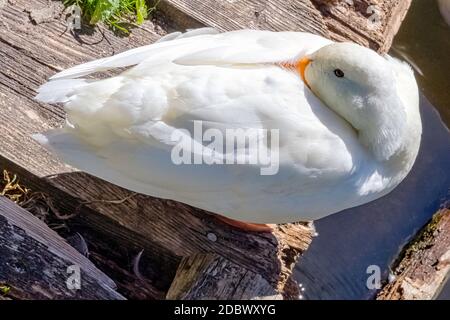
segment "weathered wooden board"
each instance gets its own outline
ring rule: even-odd
[[[327,21],[333,17],[322,18],[324,7],[319,10],[308,1],[270,2],[262,9],[259,4],[264,1],[249,2],[247,11],[243,11],[243,1],[226,1],[237,6],[223,8],[210,2],[161,1],[161,10],[178,21],[171,21],[159,14],[157,26],[149,21],[140,28],[135,29],[130,37],[115,37],[107,30],[86,28],[74,36],[67,31],[64,15],[58,14],[37,25],[30,21],[30,11],[47,6],[47,1],[41,0],[9,0],[1,10],[0,41],[0,166],[20,174],[24,183],[35,190],[49,193],[56,208],[65,215],[77,214],[77,222],[92,229],[114,241],[145,250],[147,262],[157,267],[166,266],[167,274],[173,274],[181,257],[193,255],[199,252],[212,252],[245,269],[249,269],[261,275],[275,287],[289,277],[293,262],[309,246],[313,230],[301,224],[282,225],[271,235],[250,234],[231,229],[202,211],[179,203],[139,195],[129,198],[130,192],[83,173],[76,172],[45,151],[30,138],[30,134],[44,131],[61,125],[64,120],[63,108],[38,103],[33,100],[35,89],[56,72],[79,63],[106,56],[157,40],[164,31],[159,25],[181,25],[188,27],[206,25],[215,26],[225,30],[243,27],[256,27],[278,30],[282,29],[305,30],[337,38],[340,32],[331,33]],[[410,2],[405,0],[403,8],[397,1],[385,0],[383,4],[398,11],[394,15],[399,22]],[[389,42],[379,42],[379,47],[351,33],[345,33],[346,37],[384,51],[389,46]],[[256,5],[263,14],[260,22],[253,24],[247,15]],[[388,35],[395,33],[396,25],[387,16],[383,19]],[[97,200],[112,200],[128,199],[120,203],[110,203]],[[230,16],[239,20],[232,25],[228,22]],[[197,5],[196,10],[192,11],[194,7],[186,7],[188,3]],[[215,16],[206,15],[208,7]]]
[[[298,259],[307,247],[301,244],[301,240],[295,232],[303,232],[307,229],[295,231],[290,225],[279,225],[274,231],[279,240],[277,254],[281,269],[276,274],[276,279],[272,275],[273,270],[258,270],[253,267],[240,265],[221,255],[215,254],[196,254],[183,258],[167,295],[167,299],[212,299],[225,300],[278,298],[297,299],[299,295],[299,286],[292,276],[292,270]],[[297,249],[292,248],[293,243],[297,243]]]
[[[99,268],[114,280],[120,292],[129,299],[161,299],[165,294],[171,282],[180,259],[164,253],[161,248],[157,260],[153,256],[147,240],[138,234],[132,233],[127,229],[110,221],[106,221],[99,214],[84,206],[72,207],[80,200],[72,198],[67,194],[63,193],[43,180],[6,159],[0,159],[0,164],[18,176],[17,182],[22,188],[26,186],[33,189],[27,195],[20,198],[22,206],[45,221],[50,226],[57,229],[62,236],[67,239],[83,237],[86,249],[70,240],[77,249],[88,255],[90,260]],[[144,277],[140,277],[134,271],[134,260],[140,251],[143,251],[137,268]],[[5,193],[8,197],[19,192],[13,188],[9,188],[13,190]],[[0,178],[0,194],[3,193],[5,183]],[[67,217],[77,211],[80,212],[68,220]],[[40,189],[46,193],[34,192]],[[102,223],[96,223],[98,218]],[[10,176],[11,180],[13,176],[11,172]],[[57,217],[62,215],[62,219]]]
[[[190,257],[186,257],[181,262],[174,280],[167,294],[167,299],[174,300],[206,300],[204,299],[227,300],[258,299],[281,299],[284,297],[276,291],[273,286],[258,274],[247,269],[242,268],[220,256],[209,254],[197,254]]]
[[[450,209],[443,209],[437,213],[432,220],[404,250],[394,270],[395,280],[385,286],[378,295],[377,299],[382,300],[428,300],[436,298],[450,273]]]
[[[87,258],[83,256],[53,231],[44,223],[25,210],[16,205],[5,197],[0,196],[0,285],[9,288],[8,297],[15,299],[125,299],[115,291],[115,283],[92,264]],[[79,271],[79,278],[69,278],[74,274]]]
[[[189,18],[180,21],[190,24],[193,18],[200,25],[205,25],[228,31],[237,29],[248,28],[275,30],[305,31],[319,34],[338,41],[351,40],[381,52],[385,52],[390,48],[393,39],[411,3],[411,0],[249,0],[228,0],[224,1],[206,0],[166,0],[161,2],[161,8],[168,14],[178,18],[183,15]]]
[[[1,167],[18,173],[34,191],[42,191],[49,194],[59,211],[65,214],[73,214],[85,198],[80,198],[77,190],[84,190],[79,186],[84,181],[78,176],[79,182],[74,184],[71,197],[60,184],[55,189],[48,180],[39,178],[73,170],[51,157],[35,144],[31,143],[30,134],[58,126],[64,121],[64,114],[61,108],[56,106],[40,105],[33,101],[34,89],[53,73],[74,63],[79,63],[104,55],[111,55],[117,52],[158,39],[159,35],[149,30],[153,28],[151,22],[146,26],[147,30],[139,29],[135,31],[135,35],[128,38],[114,37],[112,33],[87,29],[74,38],[66,29],[64,20],[57,16],[49,22],[36,26],[30,22],[28,11],[46,6],[47,1],[15,1],[0,10],[1,19],[0,34],[0,132],[1,142],[0,161]],[[95,245],[101,247],[103,252],[107,251],[107,246],[116,240],[122,247],[135,248],[128,254],[132,255],[142,249],[149,253],[156,245],[149,246],[147,240],[134,233],[131,237],[128,230],[112,220],[103,219],[101,215],[83,206],[80,214],[83,218],[88,217],[82,224],[88,227],[95,226],[100,235],[96,236]],[[174,269],[179,261],[171,254],[169,259],[167,254],[161,249],[156,251],[158,259]],[[101,191],[113,198],[120,197],[124,194],[121,190],[116,194],[106,186],[106,190]],[[97,240],[107,239],[102,231],[115,234],[105,243]],[[77,180],[77,176],[73,176],[73,180],[68,179],[66,183],[70,187],[71,181]],[[107,261],[105,265],[112,266],[111,262]],[[86,184],[94,180],[86,179]],[[150,261],[144,257],[142,262]],[[166,272],[169,277],[172,273]],[[140,294],[146,291],[141,289]],[[142,282],[136,284],[142,286]]]

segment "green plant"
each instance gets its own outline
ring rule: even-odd
[[[8,286],[4,285],[0,285],[0,294],[3,295],[7,295],[9,293],[11,288]]]
[[[138,25],[142,24],[149,14],[156,7],[149,8],[147,5],[145,0],[63,0],[64,5],[68,6],[75,5],[79,6],[82,12],[83,18],[87,20],[90,24],[94,25],[100,22],[104,23],[109,26],[114,30],[119,30],[128,33],[129,31],[124,25],[128,23],[133,22]]]

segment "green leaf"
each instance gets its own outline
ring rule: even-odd
[[[97,4],[96,4],[94,12],[91,17],[90,22],[91,24],[95,24],[101,21],[103,22],[107,20],[113,16],[115,12],[119,9],[120,5],[120,0],[98,0]]]
[[[142,24],[148,17],[155,8],[159,1],[157,1],[153,7],[149,8],[145,0],[61,0],[67,6],[75,4],[80,7],[83,16],[90,24],[94,25],[101,22],[107,25],[114,30],[118,30],[129,33],[125,26],[129,24],[130,19],[134,20],[138,25]]]
[[[4,285],[0,285],[0,294],[5,295],[7,295],[11,289],[9,286]]]
[[[138,25],[142,24],[147,17],[148,15],[148,11],[147,6],[145,2],[145,0],[137,0],[136,3],[136,13],[137,17],[136,21]]]

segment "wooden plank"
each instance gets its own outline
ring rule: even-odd
[[[167,299],[213,299],[224,300],[277,298],[298,299],[299,293],[299,286],[292,276],[292,270],[301,255],[306,249],[299,236],[295,241],[295,234],[303,233],[302,229],[295,230],[291,225],[279,225],[274,232],[277,236],[279,242],[276,254],[281,269],[277,270],[275,278],[272,269],[263,270],[255,267],[239,265],[230,260],[226,256],[215,254],[195,254],[184,258],[181,262],[171,286],[167,294]],[[300,246],[293,250],[294,243]],[[297,227],[306,228],[299,223]]]
[[[351,40],[381,52],[387,52],[391,45],[394,36],[397,32],[412,0],[345,0],[340,1],[330,0],[236,0],[229,1],[200,0],[162,0],[160,8],[169,16],[180,17],[183,13],[189,23],[193,19],[200,25],[212,26],[220,30],[226,31],[245,28],[275,30],[306,31],[321,35],[337,41]]]
[[[9,288],[8,297],[16,299],[125,299],[115,291],[115,283],[97,268],[86,258],[68,244],[44,223],[6,198],[0,196],[0,285]],[[80,271],[79,283],[80,288],[76,290],[76,282],[71,282],[70,277],[76,270]]]
[[[141,299],[150,300],[163,298],[172,280],[179,262],[178,258],[169,255],[161,249],[157,252],[159,258],[155,260],[149,241],[139,234],[134,233],[112,221],[108,221],[101,215],[87,207],[76,205],[80,201],[50,185],[44,180],[32,174],[13,163],[0,158],[0,167],[10,170],[10,178],[17,174],[19,183],[22,188],[26,187],[31,189],[25,197],[18,199],[25,208],[56,229],[65,238],[70,239],[75,232],[82,236],[86,243],[89,258],[94,264],[114,280],[118,287],[118,291],[129,299]],[[140,272],[144,277],[139,277],[133,270],[133,259],[143,250],[139,265]],[[67,220],[66,216],[71,214],[75,211],[80,211],[75,217]],[[21,192],[12,190],[5,193],[10,196]],[[0,194],[4,188],[4,182],[0,180]]]
[[[174,9],[178,16],[182,13],[186,16],[196,20],[200,25],[213,27],[223,31],[227,31],[245,28],[277,30],[307,31],[325,36],[328,34],[320,12],[315,8],[311,1],[273,0],[261,1],[263,0],[237,0],[233,1],[195,0],[162,0],[160,7],[169,17]]]
[[[283,296],[276,291],[271,284],[258,274],[237,265],[220,256],[209,254],[197,254],[183,259],[178,269],[174,280],[167,294],[167,299],[174,300],[231,300],[254,299],[283,299]]]
[[[394,272],[395,280],[385,286],[377,296],[377,300],[429,300],[437,297],[450,274],[450,209],[443,209],[436,214],[431,221],[403,251],[395,265]]]
[[[52,22],[35,25],[31,24],[27,12],[30,5],[45,5],[45,1],[38,0],[34,1],[17,0],[13,4],[8,3],[2,12],[3,22],[7,27],[0,30],[0,165],[20,174],[22,181],[36,191],[47,192],[58,210],[67,214],[78,213],[79,221],[87,226],[94,226],[97,231],[119,242],[138,243],[151,257],[155,265],[167,266],[167,274],[174,272],[180,257],[201,252],[214,252],[227,257],[232,262],[272,277],[268,281],[275,284],[280,278],[288,277],[292,267],[291,256],[296,256],[307,248],[311,240],[312,231],[309,227],[300,224],[280,227],[271,235],[259,235],[232,230],[204,212],[180,203],[139,195],[131,198],[128,191],[83,173],[76,172],[45,151],[30,138],[30,134],[43,131],[60,125],[65,120],[62,108],[36,103],[33,99],[36,88],[55,72],[80,62],[107,55],[155,40],[159,36],[152,31],[137,29],[131,38],[113,37],[110,32],[104,31],[102,36],[96,31],[89,37],[85,34],[94,30],[84,30],[77,39],[64,32],[66,23],[56,17]],[[100,200],[129,199],[117,205]],[[94,44],[95,39],[104,40]],[[211,241],[211,233],[216,241]]]

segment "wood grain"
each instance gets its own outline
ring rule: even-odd
[[[281,299],[284,297],[275,290],[271,284],[258,274],[247,269],[245,269],[219,256],[210,254],[198,254],[184,258],[180,264],[173,282],[167,294],[167,299],[174,300],[231,300],[254,299]]]
[[[377,296],[377,300],[428,300],[436,298],[445,282],[450,274],[450,209],[443,209],[437,213],[432,220],[403,251],[394,269],[395,280],[385,286]]]
[[[306,31],[321,35],[337,41],[353,41],[381,52],[388,51],[412,0],[339,0],[335,1],[325,0],[227,0],[220,1],[210,0],[161,0],[163,4],[161,8],[166,14],[178,17],[183,14],[190,20],[194,19],[198,24],[215,27],[220,30],[227,31],[245,28],[257,29],[297,31]]]
[[[201,0],[162,0],[164,4],[162,8],[169,15],[171,9],[176,10],[196,20],[202,25],[214,27],[223,31],[227,31],[245,28],[275,30],[306,31],[325,36],[329,35],[320,13],[310,1],[274,0],[260,1],[262,0],[235,0],[217,1],[209,0],[205,1]]]
[[[0,197],[0,285],[9,287],[8,297],[15,299],[125,299],[115,291],[115,283],[97,268],[86,258],[73,248],[46,225],[31,214],[4,197]],[[71,274],[67,269],[71,266],[76,266],[80,271],[80,290],[69,289],[66,282]]]

